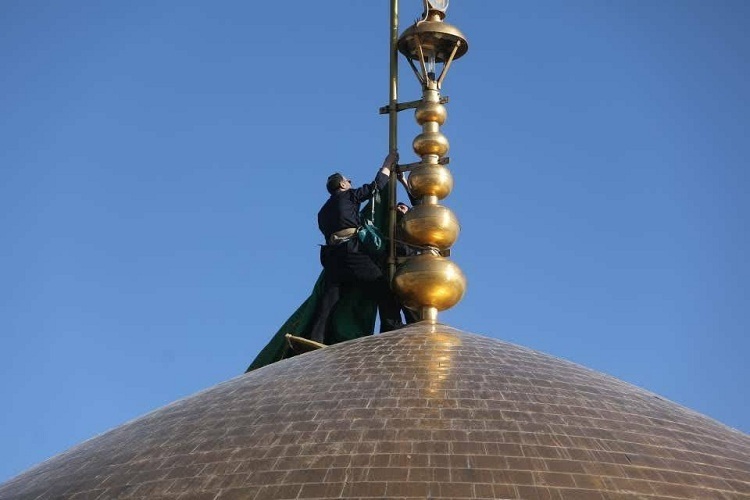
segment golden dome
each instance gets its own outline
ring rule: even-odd
[[[1,500],[102,498],[177,499],[443,498],[664,499],[737,499],[750,497],[750,436],[627,383],[540,352],[441,325],[419,323],[401,330],[346,342],[269,365],[169,405],[87,441],[0,485]]]

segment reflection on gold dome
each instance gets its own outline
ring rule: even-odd
[[[438,398],[445,386],[445,381],[449,380],[453,367],[453,361],[456,349],[461,345],[461,339],[457,336],[451,333],[440,325],[431,325],[430,330],[430,342],[428,345],[427,361],[426,370],[429,383],[428,390],[433,397]]]

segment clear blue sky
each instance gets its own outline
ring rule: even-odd
[[[73,445],[163,405],[242,373],[271,335],[308,294],[320,270],[315,214],[325,199],[325,176],[338,169],[361,183],[371,179],[387,150],[387,119],[376,112],[388,97],[388,6],[386,1],[307,2],[189,1],[125,2],[3,0],[0,4],[0,448],[0,482]],[[453,256],[470,280],[466,298],[440,318],[452,326],[531,347],[619,377],[746,432],[750,431],[749,363],[750,304],[749,177],[750,140],[750,2],[663,0],[529,2],[453,0],[448,19],[469,37],[469,55],[456,62],[444,85],[451,99],[445,133],[450,140],[455,190],[446,201],[463,225]],[[401,113],[402,160],[416,160],[409,143],[419,131],[410,113]],[[418,84],[402,62],[401,100],[419,99]],[[401,0],[402,28],[420,14],[419,0]]]

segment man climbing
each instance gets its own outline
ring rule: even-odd
[[[385,159],[373,182],[352,189],[351,180],[339,173],[329,176],[326,185],[330,196],[318,213],[318,225],[325,238],[325,245],[321,247],[320,259],[325,271],[325,291],[318,305],[310,335],[310,339],[321,343],[325,343],[327,326],[332,311],[339,299],[341,286],[366,283],[365,289],[377,303],[380,317],[380,332],[386,332],[402,326],[400,315],[400,305],[391,292],[387,278],[380,267],[361,247],[356,230],[362,225],[359,216],[360,205],[372,197],[376,189],[381,190],[387,185],[391,169],[395,167],[398,160],[398,153],[392,151]]]

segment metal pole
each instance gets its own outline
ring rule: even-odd
[[[389,151],[394,152],[398,151],[397,140],[397,116],[398,82],[398,52],[397,48],[398,38],[398,0],[391,0],[390,29],[390,73],[389,78],[390,88],[389,111]],[[395,241],[396,217],[396,205],[397,179],[396,172],[392,170],[390,174],[389,185],[389,203],[388,234],[389,238],[388,263],[389,281],[393,279],[396,268]]]

